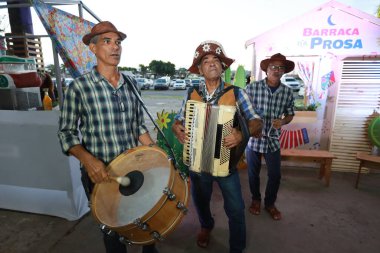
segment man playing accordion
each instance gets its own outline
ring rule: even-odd
[[[201,168],[208,166],[201,162],[200,171],[194,170],[190,164],[191,193],[197,212],[201,226],[201,230],[197,237],[197,246],[204,248],[208,246],[211,232],[214,226],[214,220],[211,213],[210,207],[210,203],[214,181],[218,183],[224,199],[224,208],[229,220],[229,233],[230,253],[241,253],[245,249],[246,243],[246,233],[244,207],[239,176],[236,169],[236,162],[240,157],[242,153],[234,152],[244,149],[249,137],[249,136],[260,137],[262,129],[262,122],[259,115],[255,111],[245,91],[237,87],[232,86],[221,79],[222,73],[232,64],[234,60],[227,57],[221,44],[215,41],[203,41],[196,49],[192,64],[189,70],[191,73],[200,74],[205,78],[205,82],[198,87],[190,87],[187,95],[172,127],[173,132],[178,140],[182,143],[188,143],[190,130],[184,124],[187,118],[185,114],[191,111],[186,108],[190,101],[204,103],[206,108],[205,133],[217,123],[209,121],[208,112],[225,106],[232,108],[237,112],[234,118],[236,123],[228,127],[228,134],[223,137],[220,143],[207,143],[203,144],[203,150],[196,150],[198,155],[203,155],[202,160],[209,158],[207,153],[210,146],[217,150],[224,148],[231,150],[230,155],[230,162],[227,175],[219,176],[210,172],[209,168]],[[198,139],[190,141],[199,141],[205,134],[193,135]],[[223,146],[216,148],[213,146]]]

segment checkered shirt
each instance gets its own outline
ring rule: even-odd
[[[58,135],[63,152],[67,155],[69,149],[75,145],[81,144],[93,155],[107,164],[124,151],[137,146],[139,136],[148,131],[145,125],[142,107],[130,87],[124,80],[121,74],[117,88],[114,88],[94,67],[92,71],[77,78],[71,83],[65,93],[65,97],[60,117]],[[78,123],[80,132],[78,132]]]
[[[252,83],[246,86],[246,91],[256,111],[263,120],[263,138],[255,138],[251,137],[249,142],[248,147],[257,152],[264,153],[269,153],[277,151],[280,147],[279,137],[282,130],[272,128],[272,120],[281,118],[287,115],[294,115],[294,99],[292,89],[281,83],[277,90],[273,94],[266,83],[266,78],[257,82]]]

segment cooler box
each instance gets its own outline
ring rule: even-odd
[[[13,79],[14,83],[17,88],[33,87],[37,87],[41,86],[42,82],[40,78],[37,73],[36,63],[34,58],[23,58],[15,56],[0,56],[0,74],[9,74]]]

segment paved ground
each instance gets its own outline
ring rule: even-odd
[[[289,253],[356,253],[360,252],[371,253],[379,253],[380,245],[380,174],[363,175],[358,190],[354,188],[355,174],[333,172],[330,187],[325,187],[323,182],[317,180],[317,169],[311,168],[285,168],[277,204],[283,215],[283,220],[275,222],[264,212],[258,216],[253,216],[246,210],[247,234],[247,253],[270,253],[274,252]],[[0,253],[99,253],[104,252],[101,233],[90,212],[78,221],[69,221],[56,217],[0,209]],[[228,230],[227,221],[223,208],[223,203],[219,188],[215,186],[212,202],[212,208],[216,223],[209,248],[205,250],[196,247],[195,239],[199,227],[192,202],[189,202],[189,212],[173,233],[169,235],[163,243],[159,243],[157,247],[161,253],[228,252]],[[155,118],[157,112],[170,111],[174,108],[178,110],[183,96],[183,92],[171,93],[145,91],[143,95],[149,110]],[[240,174],[246,206],[250,206],[250,197],[246,171],[241,171]],[[141,247],[131,246],[127,252],[132,253],[141,253]],[[147,119],[148,129],[153,130],[153,124]],[[266,170],[262,170],[262,179],[265,183]]]
[[[247,232],[247,252],[317,253],[355,253],[359,252],[372,253],[379,253],[380,245],[380,174],[363,175],[358,190],[353,187],[355,175],[351,173],[333,173],[330,187],[325,187],[323,183],[317,179],[317,170],[312,168],[284,168],[283,173],[283,178],[277,205],[283,213],[283,220],[277,222],[270,219],[269,215],[264,212],[258,216],[252,216],[246,210]],[[90,213],[85,215],[82,219],[70,222],[61,218],[6,210],[0,210],[0,253],[42,253],[46,252],[57,253],[99,253],[104,252],[101,235]],[[215,185],[212,207],[216,222],[209,249],[205,250],[198,248],[195,243],[195,239],[198,228],[198,224],[191,201],[189,207],[190,211],[183,221],[169,237],[157,246],[161,253],[184,252],[228,252],[228,236],[227,221],[223,209],[222,198],[219,189]],[[246,206],[250,204],[246,170],[240,172]],[[140,247],[132,246],[128,252],[133,253],[141,252]],[[265,169],[261,177],[265,179]]]

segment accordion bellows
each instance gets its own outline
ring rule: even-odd
[[[230,149],[224,147],[224,138],[231,133],[234,117],[236,110],[236,106],[218,105],[211,105],[206,103],[193,100],[188,100],[186,105],[185,120],[185,126],[187,130],[186,134],[188,139],[184,146],[183,153],[183,160],[190,170],[196,172],[206,172],[218,177],[224,177],[229,175],[229,165],[231,153]]]

